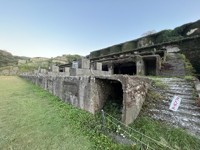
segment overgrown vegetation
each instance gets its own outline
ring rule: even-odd
[[[106,101],[104,106],[103,109],[104,111],[110,114],[112,114],[113,117],[119,120],[121,120],[122,112],[122,110],[123,106],[116,103],[108,100],[109,101]]]
[[[195,71],[192,65],[189,60],[185,58],[185,63],[186,75],[194,75],[195,73]]]
[[[168,88],[168,86],[158,79],[154,77],[153,79],[152,77],[150,78],[152,81],[151,86],[148,91],[146,96],[146,100],[143,105],[142,107],[142,111],[145,112],[146,112],[152,107],[154,106],[150,104],[155,103],[159,104],[164,98],[161,92],[160,91],[160,90],[164,90]]]
[[[154,102],[158,102],[162,100],[163,98],[163,96],[157,91],[150,89],[152,90],[149,90],[147,94],[147,99],[148,97],[149,101]]]
[[[37,65],[20,65],[18,66],[21,73],[22,72],[27,72],[32,71],[39,68],[38,67]]]
[[[171,126],[163,122],[157,121],[154,120],[149,117],[141,115],[131,126],[132,127],[137,129],[141,132],[145,134],[168,146],[178,150],[198,150],[200,146],[200,140],[192,136],[187,134],[184,130],[178,128],[170,127]],[[146,140],[144,137],[144,141]],[[168,149],[170,148],[165,148]]]
[[[182,39],[184,37],[182,36],[175,30],[164,30],[160,32],[159,32],[156,37],[156,43],[160,43],[173,41]]]

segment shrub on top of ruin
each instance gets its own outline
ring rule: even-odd
[[[152,83],[153,88],[158,89],[159,89],[163,90],[168,88],[168,86],[164,83],[161,81],[157,79],[154,79]]]
[[[194,76],[186,76],[183,78],[189,81],[191,81],[195,80],[195,77]]]

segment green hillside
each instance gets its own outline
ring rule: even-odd
[[[0,50],[0,75],[14,75],[29,71],[32,71],[39,68],[39,67],[42,68],[47,69],[53,65],[57,65],[70,63],[74,60],[80,59],[82,57],[79,55],[73,55],[67,54],[60,56],[55,57],[53,58],[35,57],[31,58],[22,56],[14,56],[10,53],[6,51]]]
[[[17,65],[17,60],[11,53],[1,50],[0,51],[0,67],[10,66],[11,65]]]

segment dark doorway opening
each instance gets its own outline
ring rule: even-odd
[[[64,68],[59,68],[59,72],[64,72]]]
[[[158,51],[158,55],[162,58],[165,56],[165,52],[163,51],[159,52]]]
[[[128,63],[116,64],[114,66],[114,74],[123,74],[132,75],[136,74],[136,63],[134,62],[126,62]]]
[[[108,70],[108,65],[102,65],[102,71],[108,71],[109,69]]]
[[[142,59],[144,60],[145,75],[148,76],[153,75],[151,76],[156,76],[156,57],[147,57]]]
[[[117,81],[118,80],[101,79],[96,79],[96,83],[97,83],[99,88],[98,90],[101,95],[99,95],[99,100],[101,104],[103,110],[108,113],[112,115],[114,117],[120,120],[121,120],[123,107],[123,90],[121,82]]]

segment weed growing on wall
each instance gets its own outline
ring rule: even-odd
[[[193,76],[195,73],[195,71],[192,65],[189,60],[188,60],[184,54],[179,54],[179,58],[183,60],[185,65],[186,76]]]

